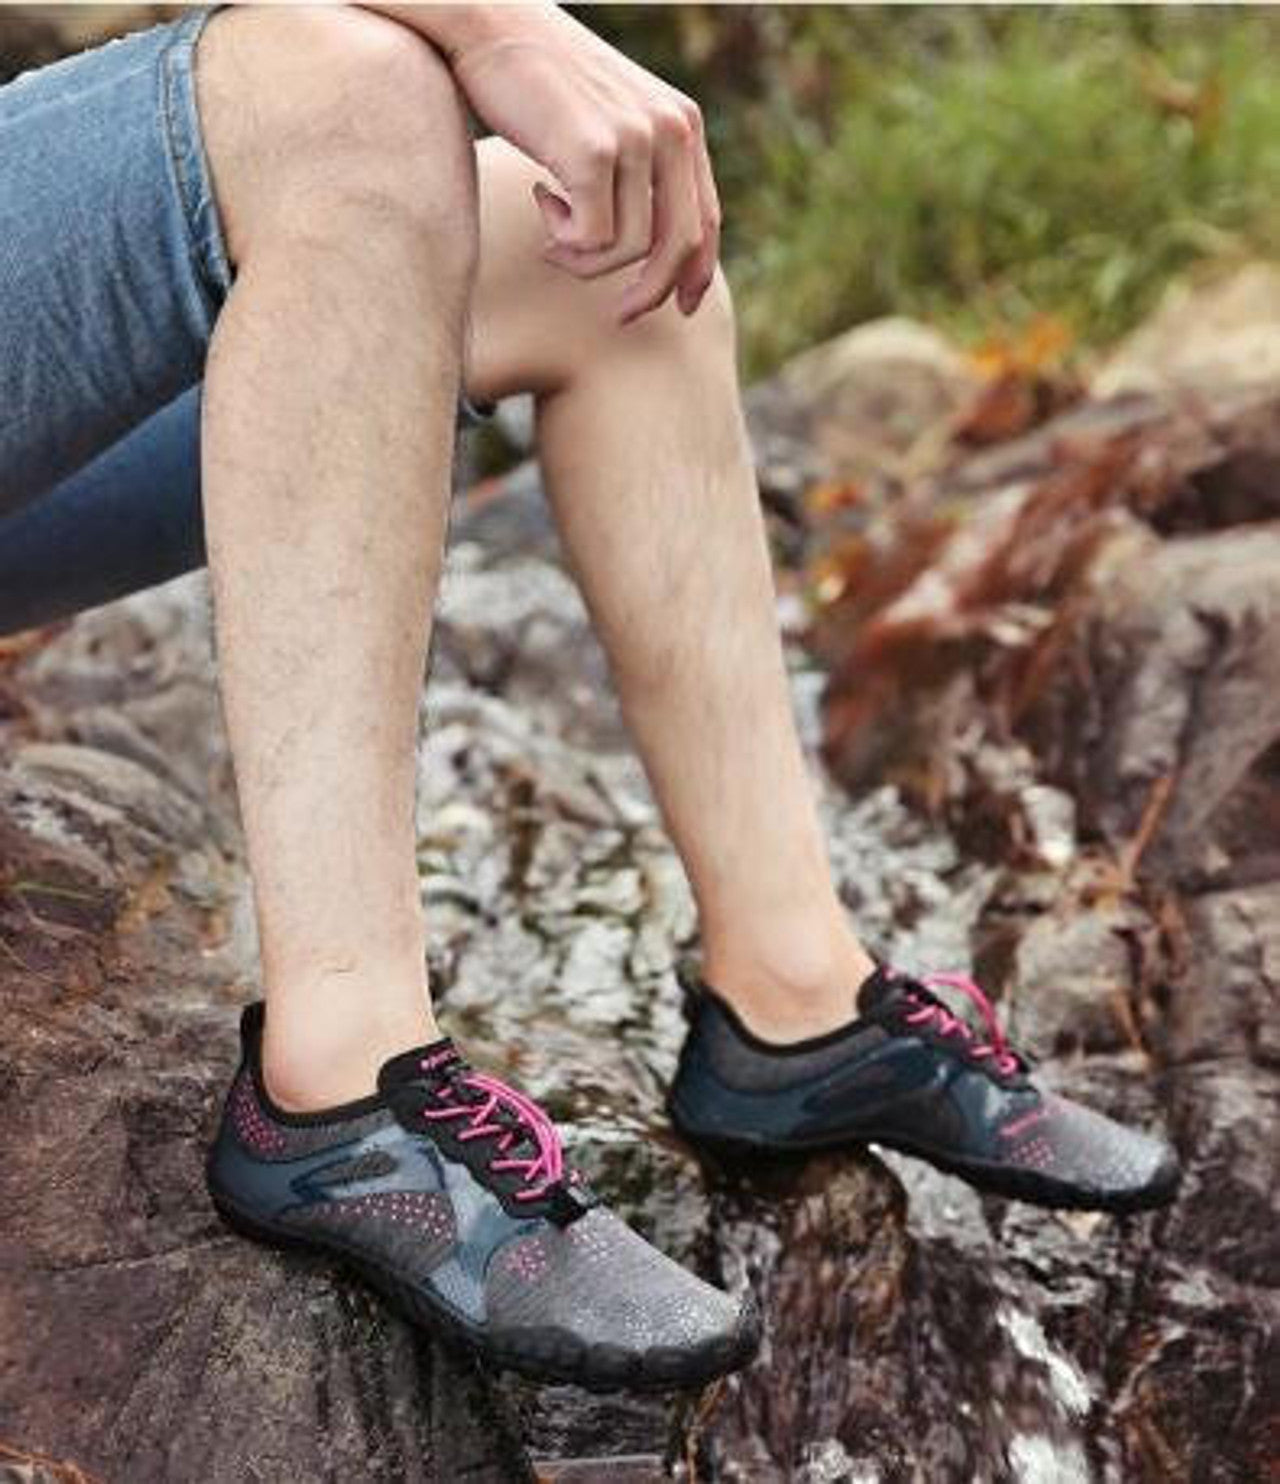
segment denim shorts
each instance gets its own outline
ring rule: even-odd
[[[39,623],[176,575],[204,562],[199,482],[199,386],[213,325],[233,282],[201,134],[194,80],[195,48],[212,9],[204,9],[19,77],[0,89],[0,634]]]

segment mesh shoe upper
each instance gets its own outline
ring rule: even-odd
[[[447,1040],[397,1057],[383,1068],[378,1095],[319,1115],[294,1115],[273,1107],[262,1083],[258,1059],[262,1012],[253,1006],[243,1021],[244,1060],[230,1090],[208,1169],[215,1201],[244,1218],[338,1253],[348,1253],[414,1286],[471,1330],[491,1337],[539,1330],[621,1355],[718,1350],[742,1363],[754,1345],[744,1307],[665,1257],[600,1205],[577,1173],[564,1167],[556,1132],[533,1103],[497,1080],[472,1070]]]
[[[736,1306],[725,1294],[705,1284],[691,1285],[688,1272],[651,1246],[608,1210],[598,1207],[562,1231],[544,1228],[507,1244],[490,1266],[487,1288],[491,1313],[508,1326],[550,1325],[575,1331],[590,1341],[637,1349],[695,1344],[734,1325]]]
[[[1170,1149],[1158,1139],[1122,1126],[1112,1119],[1078,1103],[1050,1093],[1042,1093],[1038,1109],[1008,1118],[999,1126],[997,1157],[1013,1164],[1089,1190],[1101,1192],[1140,1190],[1159,1178],[1172,1160]]]
[[[990,1005],[972,981],[951,974],[918,979],[881,969],[860,989],[858,1019],[826,1036],[780,1048],[761,1043],[712,990],[699,995],[670,1099],[673,1120],[690,1138],[713,1144],[783,1150],[828,1147],[849,1141],[885,1143],[922,1156],[987,1188],[1052,1204],[1113,1206],[1153,1204],[1170,1196],[1177,1182],[1177,1163],[1167,1145],[1064,1098],[1041,1091],[1027,1063],[1005,1040]],[[976,1004],[985,1025],[977,1031],[935,991],[952,989]]]

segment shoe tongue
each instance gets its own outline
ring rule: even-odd
[[[466,1070],[467,1063],[451,1038],[445,1038],[401,1053],[385,1062],[378,1075],[378,1092],[396,1109],[408,1102],[419,1109],[422,1105],[424,1093],[430,1093],[447,1082],[460,1070]]]
[[[879,966],[863,983],[858,991],[857,1002],[860,1015],[866,1017],[874,1016],[896,1005],[905,995],[916,987],[910,979],[883,966]]]
[[[378,1078],[379,1091],[402,1125],[414,1132],[422,1132],[422,1112],[425,1107],[483,1105],[487,1095],[459,1083],[459,1079],[472,1071],[471,1066],[450,1038],[446,1038],[400,1054],[384,1063]],[[536,1153],[537,1141],[532,1133],[510,1109],[498,1106],[486,1121],[500,1123],[509,1129],[511,1136],[507,1153]]]
[[[384,1063],[378,1077],[379,1092],[399,1123],[413,1134],[430,1133],[434,1125],[423,1123],[423,1109],[446,1106],[477,1108],[486,1104],[488,1092],[469,1087],[462,1080],[473,1069],[449,1037],[402,1053]],[[521,1208],[507,1206],[509,1213],[522,1216],[545,1215],[562,1226],[571,1223],[596,1203],[596,1197],[573,1171],[550,1187],[543,1198]],[[506,1202],[522,1189],[521,1177],[515,1171],[494,1171],[491,1166],[496,1146],[485,1138],[464,1145],[455,1145],[450,1156],[466,1163],[475,1177]],[[500,1152],[504,1158],[536,1158],[541,1150],[536,1132],[522,1121],[518,1112],[500,1103],[486,1112],[485,1123],[501,1125],[507,1136]]]

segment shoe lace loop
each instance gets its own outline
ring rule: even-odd
[[[525,1185],[514,1194],[517,1201],[533,1201],[546,1195],[549,1189],[565,1178],[563,1151],[558,1132],[548,1116],[533,1101],[497,1079],[478,1072],[469,1071],[436,1088],[436,1095],[442,1106],[423,1108],[423,1118],[432,1121],[462,1121],[467,1125],[455,1133],[460,1143],[493,1138],[498,1156],[489,1161],[490,1171],[515,1173]],[[466,1088],[478,1095],[467,1101],[456,1101],[458,1087]],[[531,1145],[535,1151],[526,1156],[510,1151],[518,1144]]]
[[[913,1007],[902,1017],[909,1025],[930,1025],[943,1036],[957,1036],[967,1041],[969,1054],[976,1060],[991,1059],[994,1067],[1001,1075],[1012,1076],[1024,1069],[1022,1058],[1008,1043],[992,1005],[980,987],[970,977],[957,973],[930,973],[917,980],[927,991],[946,987],[961,992],[978,1008],[988,1032],[988,1039],[982,1041],[962,1017],[954,1014],[930,994],[928,1000],[908,994],[908,1003]]]

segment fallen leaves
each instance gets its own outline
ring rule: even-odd
[[[954,435],[959,442],[972,445],[987,445],[1013,438],[1039,424],[1079,396],[1079,384],[1067,369],[1067,358],[1075,338],[1065,322],[1051,315],[1037,316],[1017,333],[989,337],[972,352],[971,361],[983,379],[982,389],[955,425]]]
[[[808,641],[829,667],[824,743],[830,765],[852,786],[892,780],[932,812],[957,809],[1004,792],[981,779],[983,747],[1013,745],[1046,697],[1072,670],[1075,637],[1088,613],[1100,557],[1109,544],[1158,519],[1163,508],[1184,495],[1189,475],[1216,452],[1185,431],[1198,425],[1183,412],[1138,397],[1119,404],[1085,404],[1010,445],[1018,457],[959,453],[940,473],[908,485],[896,498],[873,509],[858,486],[826,486],[813,491],[804,508],[817,534],[807,577],[813,616]],[[1031,339],[986,349],[984,365],[997,379],[1030,375],[1065,352],[1066,332],[1046,324]]]

